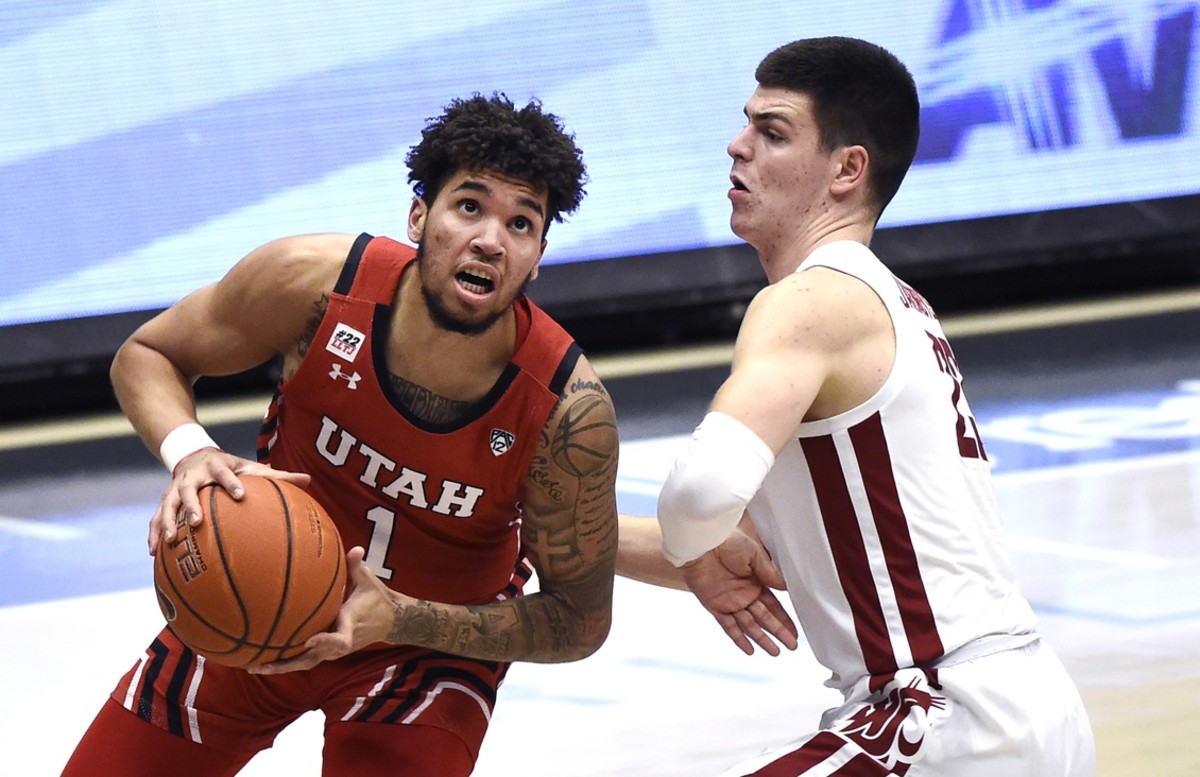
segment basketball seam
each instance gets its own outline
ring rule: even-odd
[[[267,481],[274,491],[282,507],[282,515],[287,543],[287,549],[283,584],[276,606],[273,620],[270,627],[262,640],[262,645],[259,651],[246,662],[248,664],[256,662],[269,650],[274,650],[272,641],[279,626],[285,610],[290,592],[292,570],[294,559],[294,544],[293,527],[291,517],[291,506],[282,489],[276,481],[268,478]],[[291,645],[285,645],[279,649],[281,653]]]

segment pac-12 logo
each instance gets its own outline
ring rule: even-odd
[[[1064,149],[1097,141],[1108,143],[1177,136],[1185,131],[1187,88],[1200,3],[1194,0],[951,0],[930,57],[917,72],[921,95],[921,135],[915,163],[937,163],[956,157],[971,130],[986,125],[1009,125],[1033,151]]]
[[[500,429],[492,429],[490,436],[490,447],[494,456],[500,456],[507,452],[511,447],[515,440],[515,436],[510,432]]]
[[[354,361],[360,348],[366,339],[364,334],[349,326],[339,322],[326,346],[326,350],[337,355],[350,362]]]

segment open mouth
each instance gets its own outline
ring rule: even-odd
[[[475,294],[484,295],[493,291],[495,287],[494,282],[489,278],[483,275],[466,270],[456,273],[456,279],[462,288],[467,291]]]
[[[747,191],[747,187],[743,184],[739,178],[735,176],[731,176],[730,180],[732,184],[732,188],[737,191]]]

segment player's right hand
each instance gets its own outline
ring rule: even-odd
[[[281,470],[214,448],[204,448],[189,455],[180,461],[176,467],[171,485],[167,488],[149,524],[148,547],[150,555],[155,555],[162,542],[171,543],[184,523],[193,526],[200,525],[203,515],[197,491],[207,485],[218,484],[239,501],[244,495],[244,488],[237,475],[259,475],[293,483],[303,488],[307,487],[311,479],[307,474]]]
[[[780,654],[780,645],[791,651],[798,647],[798,631],[793,620],[770,588],[783,589],[786,581],[761,543],[740,530],[735,530],[722,544],[681,568],[687,585],[735,644],[747,655],[753,654],[755,643],[772,657]]]

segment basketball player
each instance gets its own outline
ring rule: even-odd
[[[348,548],[349,594],[333,630],[312,639],[308,653],[257,673],[206,663],[164,629],[117,686],[66,766],[66,775],[233,775],[295,718],[315,708],[326,715],[323,775],[467,775],[472,771],[506,667],[514,660],[557,662],[581,659],[599,648],[609,629],[617,533],[615,482],[618,442],[611,400],[576,343],[522,293],[544,254],[548,225],[581,203],[586,169],[572,136],[535,101],[520,109],[500,95],[454,101],[428,125],[407,158],[415,194],[406,221],[410,246],[382,237],[324,234],[282,238],[253,250],[218,282],[193,293],[137,330],[118,352],[111,371],[117,397],[134,427],[174,475],[148,530],[151,554],[176,535],[176,519],[199,522],[198,488],[214,482],[240,497],[240,475],[270,474],[307,486],[332,515]],[[220,450],[196,422],[192,385],[196,378],[244,370],[281,355],[282,376],[258,440],[259,464]],[[538,574],[539,591],[520,595],[532,569]]]
[[[985,449],[963,392],[963,377],[933,309],[918,292],[894,276],[868,248],[878,218],[899,187],[918,147],[919,107],[915,84],[902,62],[875,45],[850,38],[800,40],[769,53],[756,70],[758,85],[745,107],[748,123],[730,143],[732,230],[756,249],[770,284],[751,302],[737,339],[731,372],[670,473],[658,501],[658,521],[622,522],[620,572],[653,582],[685,582],[743,651],[796,644],[793,624],[768,587],[786,583],[800,626],[845,704],[824,714],[817,731],[727,772],[731,775],[805,775],[941,777],[1060,777],[1094,773],[1094,740],[1077,690],[1049,646],[1038,635],[1032,610],[1018,590],[1006,554]],[[758,536],[777,569],[754,544]]]

